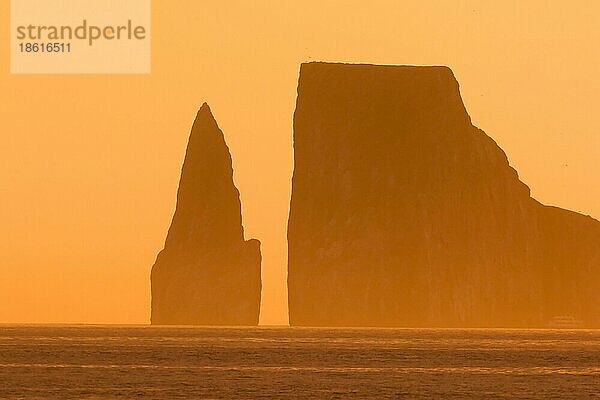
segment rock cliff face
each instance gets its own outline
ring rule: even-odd
[[[384,66],[311,63],[301,65],[294,125],[295,163],[288,231],[288,282],[291,325],[335,326],[538,327],[543,327],[562,315],[589,327],[600,327],[600,223],[590,217],[541,204],[531,198],[529,188],[521,182],[501,148],[481,130],[473,126],[460,97],[459,86],[449,67]]]
[[[152,324],[211,325],[258,325],[261,290],[261,265],[260,242],[256,240],[244,241],[239,194],[233,182],[232,160],[222,133],[205,102],[198,113],[191,132],[182,171],[177,197],[177,207],[166,240],[164,248],[159,254],[152,270],[151,282],[152,286]]]

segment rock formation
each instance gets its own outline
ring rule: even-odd
[[[233,182],[232,160],[222,132],[217,124],[206,102],[199,110],[190,135],[178,190],[176,210],[166,240],[164,248],[159,254],[152,270],[151,282],[152,286],[152,324],[209,325],[258,325],[261,290],[261,265],[260,242],[256,240],[244,241],[239,194]]]
[[[544,205],[531,198],[529,188],[521,182],[501,148],[481,130],[473,126],[460,97],[459,86],[449,67],[386,66],[312,63],[301,65],[294,125],[294,169],[288,231],[288,272],[290,325],[331,326],[484,327],[544,327],[559,316],[587,327],[600,327],[600,223],[590,217]]]

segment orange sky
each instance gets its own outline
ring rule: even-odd
[[[600,52],[600,2],[594,1],[357,1],[240,1],[154,0],[152,14],[152,73],[148,75],[9,75],[9,1],[0,4],[0,219],[0,322],[148,323],[150,299],[149,271],[162,245],[174,210],[176,191],[189,130],[199,106],[207,100],[225,136],[233,157],[235,181],[241,193],[246,238],[259,238],[263,244],[263,323],[286,323],[286,228],[292,166],[292,123],[299,63],[313,60],[399,64],[450,65],[460,83],[462,95],[473,122],[497,140],[536,198],[545,202],[600,217]]]

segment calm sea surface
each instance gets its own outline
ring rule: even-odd
[[[502,330],[334,329],[258,328],[165,328],[142,326],[16,326],[0,325],[0,399],[190,399],[203,398],[226,399],[293,398],[440,398],[451,399],[474,398],[572,398],[577,399],[600,398],[600,331]]]

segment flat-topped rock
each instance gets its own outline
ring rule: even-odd
[[[290,320],[291,325],[327,326],[544,327],[557,317],[566,316],[586,327],[600,327],[600,223],[589,217],[542,204],[531,198],[529,188],[521,182],[501,148],[483,131],[473,126],[460,97],[459,85],[448,67],[387,66],[311,63],[301,65],[294,122],[294,170],[288,232],[288,273]]]

